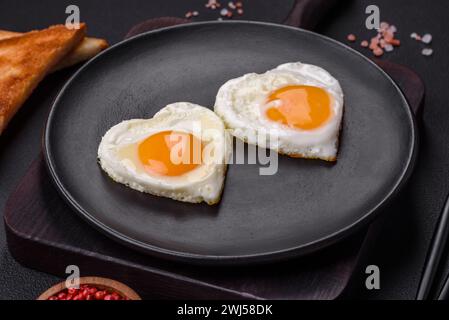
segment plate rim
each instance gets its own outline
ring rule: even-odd
[[[263,263],[286,260],[295,257],[303,256],[329,246],[356,232],[373,220],[391,201],[400,191],[412,174],[417,157],[419,141],[416,120],[410,106],[401,89],[391,77],[373,61],[354,49],[336,40],[321,34],[300,28],[275,23],[243,20],[235,20],[233,21],[212,21],[194,22],[161,28],[143,33],[118,42],[100,53],[80,67],[64,84],[53,101],[50,111],[46,120],[42,137],[42,148],[45,162],[52,181],[60,195],[75,213],[104,235],[129,247],[155,257],[178,262],[207,265],[237,265]],[[113,229],[97,219],[81,206],[64,186],[55,169],[54,156],[51,152],[50,143],[51,123],[58,105],[64,94],[79,75],[98,59],[102,58],[107,53],[138,39],[175,29],[183,29],[198,26],[214,26],[223,24],[236,25],[256,25],[265,27],[276,28],[305,33],[319,38],[340,47],[357,56],[373,67],[379,72],[391,83],[398,93],[403,103],[411,129],[412,138],[409,153],[403,170],[397,180],[380,202],[355,221],[332,233],[310,242],[289,248],[261,253],[241,255],[214,255],[190,253],[163,248],[137,240]]]

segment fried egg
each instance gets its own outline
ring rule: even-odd
[[[136,119],[124,121],[114,126],[108,130],[102,139],[98,149],[98,157],[101,168],[115,181],[138,191],[186,202],[198,203],[203,201],[211,205],[219,202],[223,188],[228,159],[230,155],[232,141],[229,134],[225,130],[222,120],[212,111],[202,106],[184,102],[179,102],[167,106],[159,111],[150,119]]]
[[[222,118],[232,135],[248,143],[275,150],[280,153],[295,157],[323,159],[329,161],[335,161],[337,156],[339,131],[341,126],[344,100],[342,90],[338,81],[329,72],[318,66],[296,62],[283,64],[274,69],[262,74],[251,73],[228,81],[218,90],[214,110]]]

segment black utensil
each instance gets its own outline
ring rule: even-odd
[[[445,280],[441,292],[440,290],[440,294],[438,296],[438,300],[449,300],[449,275],[448,275]]]
[[[440,264],[443,251],[447,243],[449,231],[449,195],[444,206],[434,234],[426,261],[424,271],[420,283],[416,299],[419,300],[424,300],[428,298],[434,282],[435,276]],[[438,299],[445,299],[448,297],[449,289],[449,278],[447,278]]]

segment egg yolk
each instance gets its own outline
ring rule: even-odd
[[[189,133],[173,131],[163,131],[150,136],[139,144],[138,149],[138,156],[146,171],[153,174],[168,176],[180,176],[194,169],[201,164],[202,144],[200,139]]]
[[[266,116],[271,120],[296,128],[304,130],[311,130],[319,127],[325,123],[331,116],[331,96],[323,89],[318,87],[302,85],[294,85],[281,88],[273,92],[269,95],[268,102],[279,101],[279,106],[267,108]]]

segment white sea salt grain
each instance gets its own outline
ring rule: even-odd
[[[394,50],[394,49],[393,45],[389,44],[388,44],[386,45],[385,45],[384,49],[386,52],[390,52]]]
[[[433,50],[430,48],[426,48],[422,50],[422,55],[427,56],[431,56],[433,54]]]
[[[416,39],[418,37],[417,33],[413,32],[410,36],[412,39]]]
[[[421,40],[423,43],[428,44],[432,41],[432,35],[430,34],[427,34],[423,35],[423,36]]]

